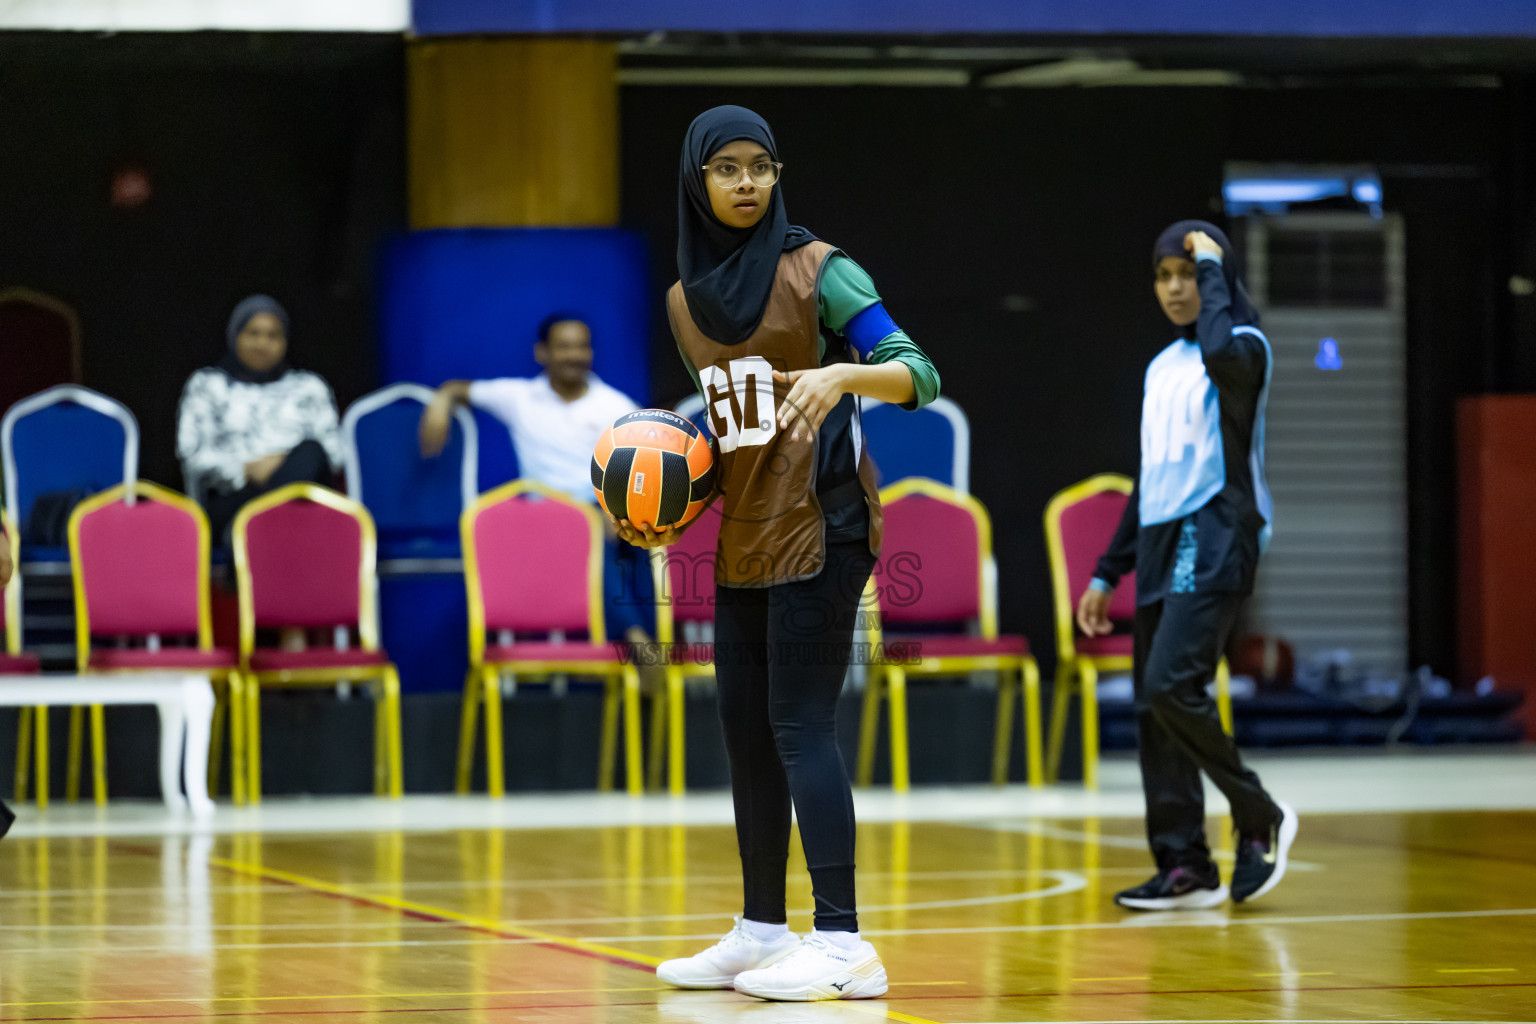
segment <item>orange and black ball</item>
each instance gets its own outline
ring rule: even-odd
[[[714,472],[713,456],[706,438],[689,419],[667,410],[645,409],[623,415],[600,436],[591,461],[591,480],[600,505],[614,518],[659,530],[688,523],[700,513],[713,488]]]

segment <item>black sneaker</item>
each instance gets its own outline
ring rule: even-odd
[[[1232,896],[1235,902],[1242,903],[1259,898],[1274,888],[1285,874],[1289,850],[1295,839],[1298,827],[1298,819],[1294,810],[1285,803],[1276,801],[1282,815],[1280,822],[1260,836],[1240,836],[1232,880]]]
[[[1116,904],[1130,909],[1147,911],[1211,909],[1220,905],[1228,899],[1228,888],[1221,883],[1219,873],[1214,865],[1208,865],[1205,871],[1181,867],[1160,873],[1141,885],[1118,893],[1115,897]]]
[[[10,828],[15,819],[14,812],[5,804],[3,800],[0,800],[0,838],[3,838]]]

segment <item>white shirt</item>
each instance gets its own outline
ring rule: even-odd
[[[178,414],[178,452],[189,492],[201,499],[212,489],[232,491],[246,486],[245,464],[264,456],[288,452],[305,440],[317,440],[325,449],[333,470],[342,462],[336,403],[330,388],[320,376],[309,371],[290,370],[274,382],[259,384],[235,380],[218,368],[207,368],[194,372],[185,385]]]
[[[545,373],[533,378],[505,378],[472,382],[469,391],[470,404],[495,416],[508,427],[522,476],[569,494],[584,502],[595,503],[590,467],[594,449],[602,432],[621,416],[639,407],[628,397],[589,372],[587,390],[581,397],[567,402],[553,388]]]

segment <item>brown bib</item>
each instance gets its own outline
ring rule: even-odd
[[[700,376],[708,421],[717,441],[716,479],[722,494],[722,524],[716,560],[716,583],[738,587],[760,587],[809,578],[821,571],[825,558],[824,524],[816,491],[817,444],[801,422],[800,440],[789,440],[799,414],[791,413],[789,431],[777,426],[788,385],[776,384],[771,374],[820,367],[819,282],[827,258],[838,250],[818,240],[781,255],[775,279],[760,325],[744,342],[722,346],[703,334],[690,316],[680,281],[668,291],[668,308],[675,339]],[[882,518],[872,464],[861,450],[858,471],[870,511],[870,551],[878,553]]]

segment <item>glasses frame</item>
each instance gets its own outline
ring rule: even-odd
[[[731,183],[726,185],[720,185],[713,181],[710,175],[711,164],[705,164],[700,166],[710,184],[723,190],[733,189],[739,187],[744,179],[751,179],[755,187],[762,188],[771,188],[781,179],[784,163],[777,161],[767,161],[775,170],[774,181],[766,185],[760,183],[752,177],[747,167],[743,165],[741,169],[741,176]]]

